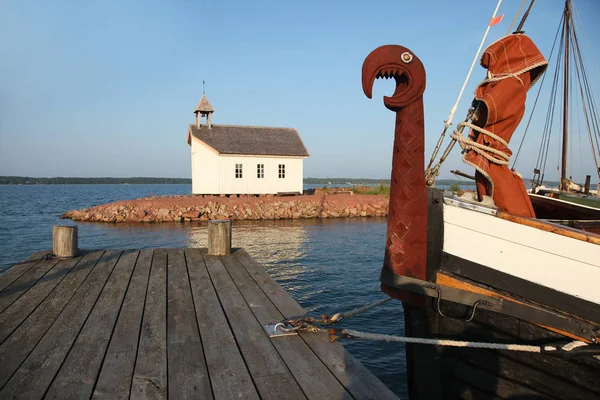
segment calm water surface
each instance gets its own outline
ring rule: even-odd
[[[384,253],[386,220],[377,218],[357,218],[351,219],[283,221],[246,221],[233,223],[232,246],[244,248],[265,267],[266,271],[312,315],[329,314],[348,310],[385,297],[380,291],[378,279]],[[190,194],[192,185],[60,185],[0,186],[0,270],[20,261],[36,251],[52,247],[52,226],[58,224],[74,224],[74,221],[58,219],[60,215],[71,209],[79,209],[113,201],[157,195]],[[83,249],[102,248],[207,247],[207,223],[118,224],[94,223],[77,223],[79,231],[79,247]],[[345,347],[400,397],[407,399],[404,345],[352,340],[341,340]],[[403,311],[399,302],[393,301],[378,308],[339,324],[340,327],[390,334],[404,334]]]

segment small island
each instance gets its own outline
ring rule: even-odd
[[[72,210],[65,213],[61,218],[82,221],[116,223],[144,223],[205,221],[219,219],[242,220],[262,220],[359,217],[386,217],[388,213],[389,187],[383,186],[378,188],[337,188],[317,189],[306,191],[304,195],[288,196],[260,195],[202,196],[193,195],[165,196],[156,196],[131,200],[124,200],[79,210]]]

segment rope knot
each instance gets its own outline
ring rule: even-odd
[[[508,143],[503,139],[497,135],[485,129],[468,122],[462,122],[457,125],[457,130],[453,131],[451,137],[456,140],[464,151],[468,151],[470,150],[482,156],[492,163],[500,165],[509,165],[510,156],[506,153],[483,144],[475,142],[475,141],[468,137],[463,136],[459,129],[463,127],[467,127],[493,139],[505,146],[508,147]]]

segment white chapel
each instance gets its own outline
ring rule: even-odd
[[[228,195],[251,194],[303,194],[303,161],[310,156],[295,128],[224,125],[212,125],[212,114],[214,110],[204,94],[195,109],[196,123],[188,126],[187,141],[191,148],[192,194]]]

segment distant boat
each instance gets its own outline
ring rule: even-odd
[[[582,29],[576,29],[579,15],[574,11],[572,1],[566,1],[561,22],[555,43],[559,47],[557,52],[552,49],[551,54],[556,54],[556,60],[544,127],[530,192],[533,207],[539,218],[559,220],[600,220],[600,200],[598,190],[590,189],[591,175],[587,175],[585,183],[581,184],[575,183],[568,174],[569,154],[569,143],[573,141],[575,134],[574,123],[569,121],[576,121],[580,130],[584,130],[589,141],[589,153],[579,155],[583,158],[591,157],[596,167],[595,175],[600,178],[600,118],[592,90],[593,84],[588,73],[582,48],[580,44]],[[554,122],[554,112],[558,109],[561,114],[560,123],[561,154],[560,177],[558,188],[549,188],[544,185],[545,169],[549,159],[549,144],[552,138],[552,128],[557,126]],[[545,79],[541,79],[540,94]],[[531,114],[535,113],[535,102]],[[588,197],[591,201],[580,201]],[[523,140],[527,133],[526,128]],[[592,211],[589,207],[597,209]],[[557,104],[562,97],[562,102]]]

